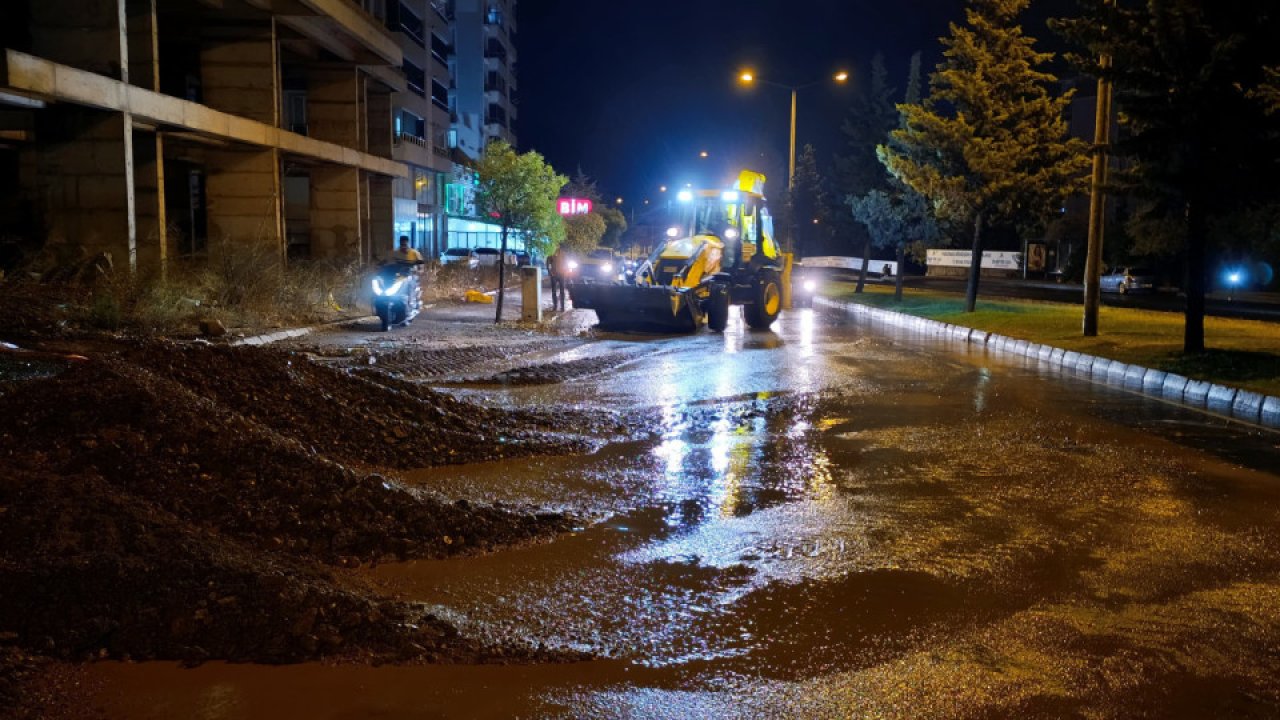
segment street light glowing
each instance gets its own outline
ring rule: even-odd
[[[743,84],[750,84],[754,82],[755,78],[754,74],[750,71],[744,71],[740,74],[739,79]]]
[[[677,197],[679,202],[684,203],[692,202],[693,198],[693,193],[688,190],[683,190],[679,192]]]
[[[622,197],[618,197],[617,199],[616,197],[616,204],[620,204],[619,205],[623,204],[623,200],[624,201]]]
[[[849,78],[849,73],[845,71],[839,71],[834,77],[835,81],[841,83],[846,82]]]
[[[704,150],[699,153],[700,158],[705,158],[709,157],[709,152]]]
[[[667,192],[667,186],[663,185],[658,189],[663,193]]]

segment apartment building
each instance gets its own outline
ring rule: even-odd
[[[12,0],[2,8],[0,71],[0,189],[12,200],[0,214],[0,232],[41,239],[49,247],[79,254],[110,253],[117,266],[151,270],[178,256],[210,257],[239,244],[268,249],[274,255],[365,262],[388,252],[394,240],[393,182],[410,178],[408,165],[393,158],[392,97],[407,90],[401,46],[382,20],[349,0]],[[306,189],[301,195],[286,192],[288,186]]]
[[[386,255],[401,235],[432,256],[458,238],[470,245],[490,244],[491,227],[475,213],[473,161],[493,136],[514,141],[514,2],[505,0],[8,0],[0,8],[0,237],[31,238],[68,257],[110,253],[117,267],[153,270],[178,257],[208,258],[239,244],[267,250],[281,258],[368,262]]]

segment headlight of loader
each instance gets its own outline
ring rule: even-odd
[[[813,280],[804,280],[803,287],[806,292],[812,293],[816,291],[817,286],[817,282]]]

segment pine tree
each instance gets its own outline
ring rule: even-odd
[[[787,219],[792,229],[792,251],[800,258],[805,257],[825,235],[829,216],[826,183],[818,168],[815,148],[811,145],[805,145],[797,160],[793,189],[787,195]]]
[[[944,59],[930,79],[930,96],[921,103],[901,105],[906,125],[892,134],[900,146],[886,145],[879,149],[884,166],[896,177],[928,199],[941,219],[972,227],[973,247],[966,298],[966,311],[976,309],[985,228],[995,224],[1019,224],[1027,218],[1051,213],[1065,198],[1082,188],[1087,165],[1084,142],[1068,138],[1064,113],[1072,94],[1054,96],[1050,90],[1057,78],[1040,68],[1052,59],[1052,54],[1037,52],[1016,21],[1030,0],[970,0],[964,27],[952,23],[949,36],[943,39]]]
[[[1232,214],[1253,212],[1261,204],[1273,202],[1280,191],[1280,114],[1280,91],[1276,69],[1280,62],[1280,9],[1275,3],[1227,0],[1212,3],[1193,0],[1147,0],[1141,4],[1085,0],[1082,17],[1060,21],[1055,25],[1082,48],[1085,56],[1073,58],[1090,72],[1112,78],[1124,134],[1115,151],[1130,160],[1131,167],[1116,184],[1141,200],[1142,212],[1131,225],[1137,230],[1156,228],[1163,237],[1172,239],[1186,261],[1184,353],[1202,353],[1209,250],[1214,229],[1235,222]],[[1107,69],[1099,67],[1096,59],[1105,53],[1114,60]]]
[[[930,205],[924,197],[901,181],[885,172],[886,184],[885,189],[871,189],[866,194],[849,197],[851,217],[864,227],[872,244],[878,247],[894,247],[898,270],[895,279],[895,301],[902,301],[903,273],[908,247],[914,247],[917,254],[924,248],[937,244],[943,237]],[[921,55],[918,51],[911,59],[904,105],[916,104],[920,101]],[[902,154],[908,153],[909,149],[894,141],[895,148]],[[904,127],[905,119],[899,115],[899,127]],[[885,140],[890,140],[887,132]]]
[[[876,147],[885,141],[890,131],[897,125],[898,115],[894,100],[895,90],[888,85],[888,73],[882,54],[876,53],[871,61],[870,81],[856,96],[842,127],[846,140],[846,153],[836,161],[837,174],[844,197],[862,197],[874,190],[887,191],[890,177],[876,156]],[[863,291],[873,246],[877,244],[874,234],[868,231],[858,232],[863,242],[860,254],[862,262],[855,294]],[[852,219],[842,214],[842,219]],[[854,228],[863,229],[855,224]]]

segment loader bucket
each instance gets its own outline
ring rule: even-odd
[[[665,287],[583,283],[570,285],[569,292],[575,308],[595,310],[600,327],[609,330],[623,330],[661,332],[692,332],[697,329],[699,312],[689,303],[697,301],[688,293]]]

